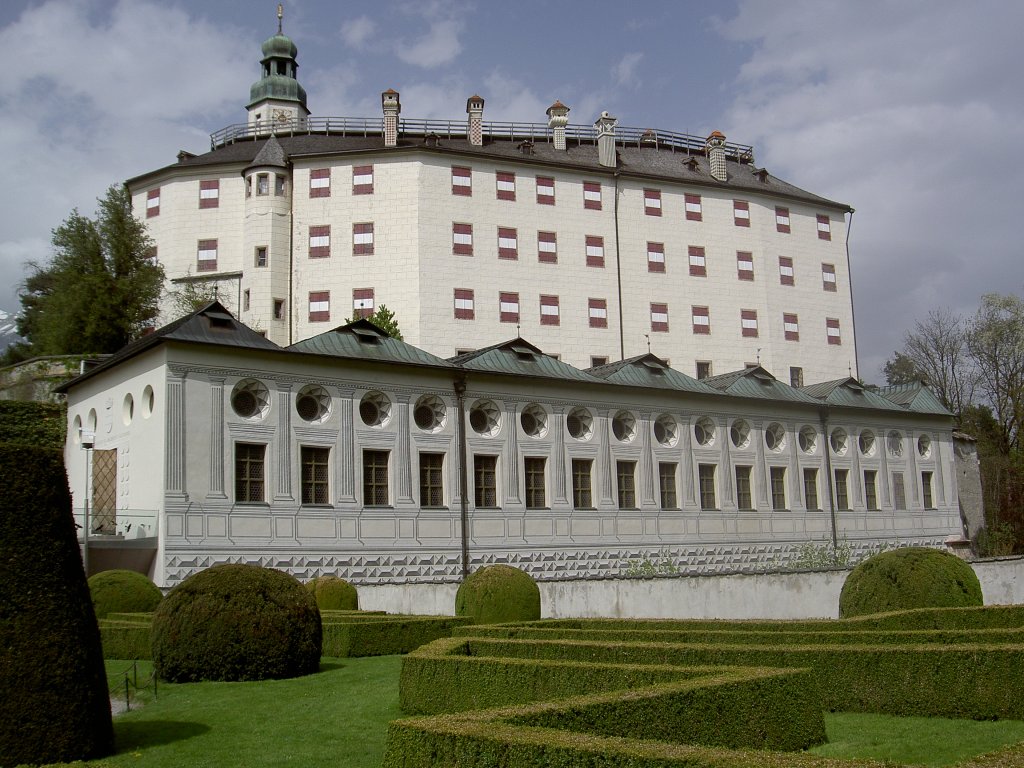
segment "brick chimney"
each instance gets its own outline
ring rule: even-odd
[[[602,166],[614,168],[617,164],[615,144],[615,128],[617,124],[617,120],[604,110],[594,125],[597,132],[599,162]]]
[[[566,127],[568,123],[568,114],[571,109],[557,100],[545,111],[549,118],[548,126],[552,131],[553,146],[557,150],[566,150]]]
[[[482,146],[483,142],[483,119],[484,99],[477,95],[473,95],[467,101],[468,126],[467,135],[470,145],[477,146]]]
[[[398,128],[398,117],[400,113],[400,108],[399,93],[391,88],[382,93],[382,105],[384,116],[384,145],[387,147],[393,147],[397,145]]]
[[[711,176],[720,181],[727,181],[727,168],[725,146],[726,137],[720,132],[715,130],[708,136],[705,146],[705,150],[709,159],[710,171]]]

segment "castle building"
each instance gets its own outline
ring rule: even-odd
[[[846,234],[849,206],[802,190],[755,165],[752,147],[728,142],[718,131],[702,138],[669,131],[623,127],[605,112],[591,125],[569,124],[569,107],[556,101],[540,124],[485,122],[485,100],[475,94],[467,100],[465,121],[402,119],[399,93],[383,91],[380,115],[373,118],[313,117],[297,75],[297,46],[280,31],[262,44],[261,77],[251,88],[246,121],[212,133],[210,151],[200,155],[181,152],[176,163],[127,180],[135,209],[147,225],[173,290],[188,282],[205,284],[239,319],[285,347],[385,305],[395,312],[405,340],[443,359],[521,335],[573,366],[585,368],[652,352],[682,372],[702,378],[759,364],[794,385],[858,375]]]

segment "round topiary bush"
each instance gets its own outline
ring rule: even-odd
[[[322,631],[320,614],[313,596],[298,580],[281,571],[242,564],[226,564],[212,567],[192,575],[172,590],[156,609],[153,622],[152,645],[154,665],[161,679],[173,682],[186,682],[203,680],[236,681],[297,677],[318,671],[321,652]]]
[[[345,580],[333,575],[323,575],[308,582],[304,585],[314,596],[320,610],[358,610],[358,596],[356,588]]]
[[[97,618],[105,618],[111,613],[141,613],[153,611],[162,599],[163,595],[157,586],[143,574],[127,570],[110,570],[94,574],[88,581],[91,598]]]
[[[841,591],[839,613],[841,618],[892,611],[922,608],[945,607],[982,606],[983,601],[980,583],[972,568],[964,561],[952,554],[938,550],[925,548],[904,548],[881,553],[862,561],[848,576]]]
[[[531,621],[540,619],[541,611],[540,591],[536,583],[527,573],[512,566],[498,564],[480,568],[468,576],[459,587],[456,597],[455,611],[457,616],[468,616],[477,624],[491,624],[518,621]]]
[[[113,727],[99,632],[87,586],[64,467],[62,451],[22,444],[0,444],[0,667],[0,765],[43,764],[100,758],[113,752]]]

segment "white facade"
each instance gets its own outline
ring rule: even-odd
[[[249,105],[249,123],[215,133],[212,151],[129,180],[135,210],[145,220],[173,287],[190,278],[218,283],[218,296],[245,322],[279,344],[294,344],[383,303],[394,311],[406,340],[443,358],[499,342],[520,332],[563,360],[582,368],[651,351],[688,374],[725,372],[758,362],[785,380],[822,381],[858,374],[846,239],[848,206],[805,192],[754,167],[751,148],[729,145],[710,163],[714,142],[658,131],[656,147],[637,132],[604,119],[605,153],[592,129],[572,125],[564,149],[564,121],[510,128],[482,123],[480,138],[464,124],[401,121],[393,143],[378,119],[308,118],[302,94],[268,140],[265,121],[255,127],[255,117],[281,111],[283,101],[268,98]],[[263,46],[289,64],[287,39],[278,35]],[[483,99],[474,98],[474,119],[482,113]],[[387,103],[397,110],[397,93]]]

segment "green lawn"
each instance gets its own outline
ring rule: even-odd
[[[281,766],[365,768],[378,768],[382,759],[387,722],[401,716],[398,705],[399,656],[321,660],[321,673],[297,679],[251,683],[160,684],[157,700],[115,718],[116,756],[86,764],[90,766],[145,766],[149,768],[199,768]],[[124,679],[118,674],[132,662],[107,661],[113,686]],[[140,663],[140,678],[152,671],[150,663]]]

